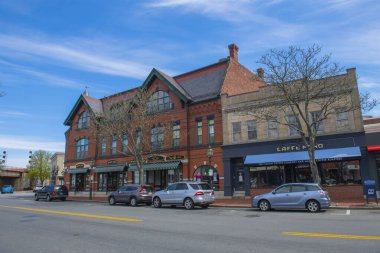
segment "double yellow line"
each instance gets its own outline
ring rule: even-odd
[[[39,209],[34,208],[30,208],[15,206],[0,205],[1,208],[7,208],[20,210],[36,212],[40,213],[44,213],[61,215],[72,216],[88,218],[92,218],[106,220],[122,221],[131,222],[141,222],[144,220],[138,219],[112,216],[108,216],[89,214],[73,212],[68,212],[51,210]]]
[[[355,235],[335,234],[330,234],[316,233],[312,233],[292,232],[284,232],[283,235],[294,236],[312,237],[329,238],[348,239],[367,240],[380,240],[380,236],[371,236]]]

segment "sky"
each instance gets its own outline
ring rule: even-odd
[[[7,166],[24,167],[28,164],[29,151],[44,150],[52,152],[64,152],[65,142],[64,134],[68,129],[63,123],[86,86],[91,97],[100,98],[142,85],[152,68],[156,68],[170,75],[176,75],[214,63],[228,55],[228,44],[235,43],[239,48],[239,61],[252,71],[259,68],[258,60],[271,49],[284,49],[292,45],[306,47],[316,44],[322,45],[324,54],[331,54],[332,60],[345,68],[356,67],[360,92],[370,92],[371,96],[380,100],[380,14],[380,1],[352,0],[297,1],[275,0],[140,0],[110,0],[1,0],[0,5],[0,91],[6,94],[0,98],[0,152],[7,151]],[[365,115],[380,116],[380,105]]]

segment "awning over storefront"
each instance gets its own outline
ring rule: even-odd
[[[173,170],[178,169],[180,164],[181,164],[181,161],[167,161],[169,162],[151,163],[147,163],[143,165],[145,171],[164,170]],[[131,164],[128,170],[131,171],[137,171],[138,169],[136,165],[137,164]]]
[[[100,166],[95,168],[95,172],[97,173],[101,173],[116,172],[120,172],[124,170],[125,165],[114,165],[110,166],[111,165],[107,166]]]
[[[302,151],[300,152],[290,152],[278,153],[255,155],[248,155],[245,160],[244,164],[247,165],[261,166],[270,165],[293,164],[294,163],[307,163],[309,160],[308,151]],[[328,161],[347,160],[351,159],[360,158],[361,156],[360,147],[351,147],[349,148],[330,149],[320,150],[316,150],[315,153],[316,161]]]
[[[369,152],[380,151],[380,145],[372,145],[374,146],[369,146],[367,147]]]
[[[69,169],[68,172],[70,174],[76,174],[87,173],[87,168],[81,168],[79,169]]]

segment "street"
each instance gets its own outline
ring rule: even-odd
[[[303,211],[273,211],[263,213],[253,209],[212,207],[208,209],[197,208],[188,211],[181,207],[172,208],[168,207],[157,209],[146,206],[132,207],[124,205],[110,206],[104,203],[94,203],[71,201],[58,201],[48,202],[41,200],[37,202],[33,200],[33,194],[29,192],[0,195],[0,252],[14,253],[63,252],[103,252],[153,252],[157,253],[178,252],[219,252],[248,252],[273,253],[315,252],[376,253],[380,252],[380,210],[359,210],[331,209],[324,212],[314,214]]]

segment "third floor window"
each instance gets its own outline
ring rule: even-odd
[[[88,111],[84,111],[84,112],[80,114],[78,122],[78,129],[80,129],[87,128],[89,123],[89,115]]]
[[[149,99],[148,104],[148,111],[154,113],[152,112],[156,112],[165,111],[173,108],[172,104],[168,93],[164,91],[157,91],[153,93]]]

